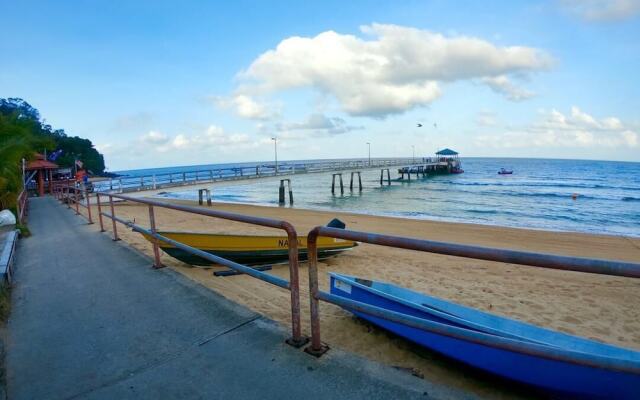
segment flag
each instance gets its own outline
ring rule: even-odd
[[[75,165],[79,168],[83,168],[83,162],[79,160],[75,160]]]
[[[63,152],[63,150],[62,149],[58,149],[50,154],[48,158],[50,162],[51,161],[56,161],[56,160]]]

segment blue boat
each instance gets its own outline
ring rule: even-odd
[[[330,272],[331,280],[331,294],[338,298],[345,298],[358,302],[361,306],[359,311],[345,303],[339,305],[362,318],[418,344],[470,365],[500,376],[527,384],[564,396],[591,398],[640,399],[640,352],[622,348],[550,330],[487,313],[412,291],[389,283],[372,281]],[[372,306],[389,311],[404,322],[397,322],[361,311]]]

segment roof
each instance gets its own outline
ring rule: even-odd
[[[57,169],[60,167],[54,163],[44,159],[44,157],[42,154],[36,153],[35,157],[36,159],[27,163],[26,170],[47,169]]]
[[[458,155],[458,153],[448,148],[446,148],[437,152],[436,151],[436,155],[442,155],[449,156]]]

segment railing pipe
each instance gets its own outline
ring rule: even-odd
[[[83,188],[83,192],[85,196],[86,200],[86,205],[88,216],[88,220],[89,220],[88,224],[93,224],[92,214],[90,200],[90,195],[85,188],[84,190]]]
[[[214,263],[226,266],[240,272],[265,281],[279,287],[289,290],[291,286],[290,282],[277,276],[265,273],[252,268],[209,253],[192,247],[159,234],[154,234],[149,230],[117,217],[116,220],[124,224],[137,232],[146,234],[160,241],[170,244],[175,247],[193,254]]]
[[[640,264],[631,262],[584,258],[522,251],[434,241],[346,230],[327,227],[318,227],[312,230],[313,234],[386,246],[415,250],[461,257],[516,264],[547,268],[627,277],[640,278]]]
[[[327,227],[317,226],[308,233],[307,240],[309,263],[309,277],[310,299],[311,331],[312,335],[309,353],[319,355],[325,352],[327,348],[321,341],[319,310],[319,300],[323,300],[340,305],[334,296],[321,292],[318,286],[317,253],[317,237],[323,236],[387,246],[469,258],[547,268],[627,277],[640,278],[640,264],[621,261],[602,260],[534,253],[519,251],[449,243],[362,232]],[[372,315],[398,322],[403,323],[404,319],[394,318],[391,311],[383,309],[379,312],[364,305],[363,312],[372,311]],[[347,306],[356,309],[354,300],[339,300],[350,304]]]
[[[287,342],[297,347],[306,343],[307,339],[302,337],[300,318],[300,303],[298,261],[298,237],[295,228],[289,223],[285,221],[221,211],[170,203],[165,201],[131,197],[124,195],[108,194],[112,215],[102,214],[112,219],[114,230],[114,240],[118,240],[116,228],[116,220],[128,226],[134,225],[116,217],[113,204],[113,198],[145,204],[149,206],[159,207],[196,214],[284,230],[287,234],[288,246],[289,269],[290,279],[286,287],[276,283],[280,278],[267,274],[263,274],[248,267],[238,264],[230,265],[230,261],[220,258],[160,236],[152,231],[147,231],[155,238],[172,244],[177,247],[207,259],[229,266],[247,274],[289,289],[291,293],[292,336]]]
[[[154,263],[153,267],[157,269],[162,267],[160,259],[160,255],[158,241],[157,239],[154,239],[152,243],[153,250],[154,256]],[[152,205],[148,205],[148,208],[150,224],[152,234],[157,234],[156,226],[154,209]]]
[[[80,214],[79,207],[79,201],[78,190],[74,185],[74,200],[76,212],[76,216]]]
[[[98,213],[100,228],[100,232],[105,232],[103,221],[102,209],[101,206],[100,197],[100,193],[96,193],[96,198]]]
[[[114,241],[118,241],[119,239],[117,232],[117,229],[115,217],[116,217],[113,200],[113,195],[109,195],[108,198],[109,196],[110,209],[112,218],[113,238]]]

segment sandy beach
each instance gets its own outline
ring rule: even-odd
[[[431,295],[545,327],[629,348],[640,349],[640,280],[497,263],[363,244],[353,250],[319,264],[321,289],[328,290],[328,271],[392,282]],[[436,240],[576,256],[640,262],[640,239],[625,237],[542,231],[467,224],[438,222],[297,209],[214,203],[213,209],[287,220],[293,224],[300,235],[305,235],[312,227],[325,224],[334,217],[340,218],[350,229]],[[418,375],[424,375],[453,386],[464,387],[482,396],[497,394],[490,383],[446,360],[370,326],[337,307],[321,303],[322,340],[333,347],[355,352],[374,360],[390,365],[413,370]],[[289,292],[247,276],[214,277],[211,271],[227,268],[216,267],[212,269],[194,268],[163,254],[162,263],[224,296],[281,323],[288,328],[290,324]],[[270,229],[164,209],[156,208],[156,219],[159,230],[253,234],[278,232]],[[116,215],[148,227],[148,210],[146,206],[120,202],[116,207]],[[309,334],[308,303],[308,268],[303,262],[300,269],[303,332]],[[119,224],[118,229],[121,238],[138,250],[152,256],[152,246],[140,235]],[[288,278],[288,267],[284,265],[274,267],[272,274]],[[111,221],[105,218],[105,229],[111,230]]]

